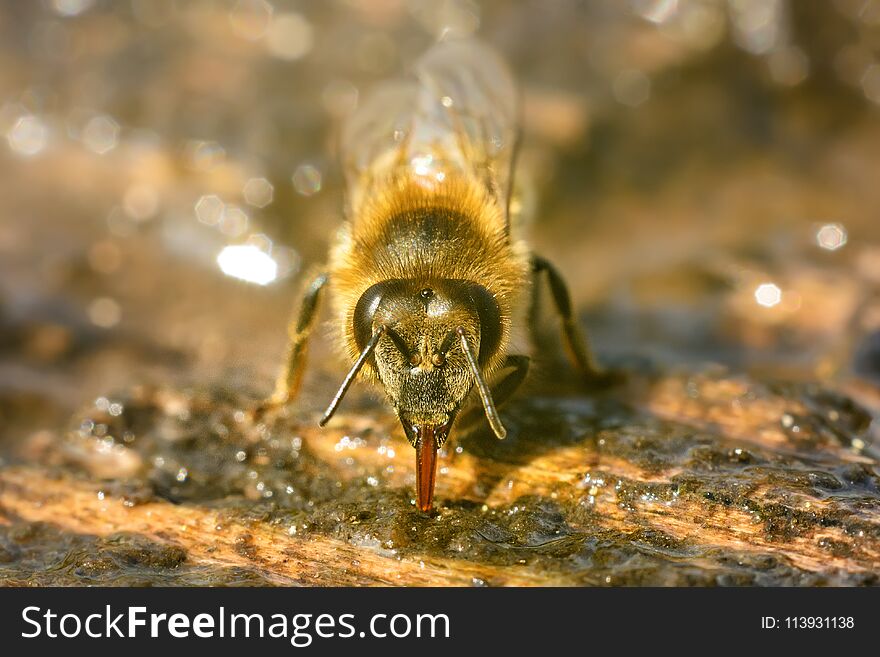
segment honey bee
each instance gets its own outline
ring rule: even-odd
[[[546,280],[561,321],[563,341],[575,366],[590,383],[604,379],[573,314],[569,293],[561,275],[547,260],[532,254],[512,223],[510,209],[513,169],[518,133],[518,94],[509,72],[495,51],[473,40],[437,42],[415,64],[412,77],[389,82],[376,89],[349,119],[342,133],[342,157],[347,186],[347,219],[336,238],[326,267],[307,287],[298,311],[290,325],[286,358],[268,406],[283,406],[293,400],[300,386],[308,343],[322,298],[329,295],[338,345],[353,364],[319,423],[324,427],[358,376],[383,389],[416,453],[416,506],[425,513],[432,509],[438,454],[456,423],[462,426],[485,417],[494,435],[503,440],[507,432],[496,408],[524,382],[529,366],[529,356],[508,353],[514,317],[533,296],[537,280]]]

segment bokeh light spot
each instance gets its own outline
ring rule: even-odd
[[[257,40],[263,37],[269,28],[273,13],[273,6],[264,0],[239,0],[229,14],[230,23],[235,34],[247,40]]]
[[[307,164],[303,164],[296,169],[292,177],[293,186],[299,194],[305,196],[311,196],[320,191],[322,184],[322,176],[320,171],[314,166]]]
[[[111,328],[117,325],[121,319],[122,313],[121,307],[117,301],[108,297],[100,297],[93,300],[88,307],[88,315],[91,322],[95,325],[102,328]]]
[[[6,134],[9,146],[13,151],[21,155],[30,156],[36,155],[44,149],[48,142],[48,128],[38,117],[31,115],[25,115],[18,118]]]
[[[225,149],[216,142],[212,141],[192,141],[187,144],[186,151],[189,162],[191,167],[196,170],[206,172],[224,160],[226,155]]]
[[[782,299],[782,292],[780,288],[773,283],[761,283],[756,289],[754,295],[757,303],[762,306],[768,308],[774,307],[780,303]]]
[[[98,154],[105,154],[117,146],[120,128],[117,122],[111,117],[104,115],[96,116],[89,120],[82,132],[82,140],[85,146],[90,150]]]
[[[663,24],[672,18],[677,12],[679,8],[679,0],[636,0],[633,4],[636,12],[648,21],[659,24]]]
[[[290,61],[300,59],[309,53],[313,46],[313,29],[311,24],[298,13],[287,13],[277,16],[272,22],[268,29],[266,44],[270,53],[276,57]]]
[[[249,217],[243,209],[237,206],[231,205],[226,207],[221,218],[219,223],[220,231],[224,234],[231,237],[239,237],[246,231],[249,223]]]
[[[775,50],[768,57],[768,66],[771,77],[778,84],[786,86],[796,86],[805,80],[809,72],[809,60],[802,49],[793,46]]]
[[[861,79],[861,85],[864,93],[867,99],[876,104],[880,105],[880,64],[874,63],[867,67]]]
[[[144,183],[136,183],[129,186],[126,190],[123,199],[123,209],[128,216],[138,221],[144,221],[153,217],[158,210],[159,200],[157,192],[151,185]]]
[[[261,285],[267,285],[277,278],[277,264],[268,254],[253,244],[226,246],[217,257],[217,263],[223,273],[231,277]]]
[[[54,11],[61,16],[69,17],[76,16],[88,10],[94,4],[94,0],[52,0],[51,4]]]
[[[273,242],[265,233],[256,233],[249,236],[245,243],[248,245],[254,246],[264,252],[271,255],[272,254]]]
[[[195,205],[195,212],[198,220],[202,223],[211,226],[216,226],[221,220],[224,214],[225,208],[224,202],[216,195],[204,195],[198,199]]]
[[[250,178],[245,184],[243,188],[243,195],[245,200],[249,205],[260,208],[266,207],[273,201],[274,191],[274,187],[265,177]]]
[[[845,228],[840,223],[833,223],[824,225],[817,230],[816,237],[816,241],[819,247],[826,250],[833,251],[838,250],[846,244],[848,235]]]

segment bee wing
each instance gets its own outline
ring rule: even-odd
[[[411,128],[413,120],[413,108],[417,101],[419,89],[414,81],[384,82],[367,95],[354,114],[347,119],[341,138],[342,161],[348,186],[349,202],[356,208],[359,204],[359,199],[366,194],[374,180],[383,176],[398,160],[397,155],[403,147],[404,138]]]
[[[483,182],[505,210],[508,200],[511,172],[517,137],[517,92],[510,73],[498,55],[487,47],[472,41],[451,41],[438,44],[427,52],[417,64],[416,73],[420,83],[419,116],[414,125],[413,141],[416,149],[439,142],[441,152],[449,161],[449,165],[471,173]]]
[[[375,90],[350,120],[343,135],[343,157],[354,205],[378,177],[397,167],[408,167],[413,175],[431,177],[440,182],[448,175],[463,175],[481,182],[506,215],[510,193],[512,167],[517,138],[517,92],[511,75],[499,56],[492,49],[473,41],[449,41],[436,44],[416,62],[413,79],[384,85]]]

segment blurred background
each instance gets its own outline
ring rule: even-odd
[[[223,382],[234,388],[268,392],[283,349],[286,323],[302,272],[320,262],[343,215],[343,187],[335,149],[340,124],[373,82],[400,74],[432,41],[445,35],[476,35],[498,48],[511,64],[524,92],[522,165],[531,173],[523,199],[534,211],[532,242],[564,271],[602,358],[667,368],[697,368],[713,362],[768,378],[880,384],[880,0],[789,1],[783,0],[566,0],[517,2],[453,0],[37,0],[0,2],[0,448],[66,421],[75,407],[95,400],[113,415],[112,392],[142,382]],[[318,340],[312,378],[323,402],[342,374]]]

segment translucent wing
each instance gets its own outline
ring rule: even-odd
[[[473,41],[449,41],[436,44],[416,62],[413,78],[383,85],[370,95],[349,121],[343,135],[343,157],[352,208],[356,210],[363,199],[385,181],[400,173],[441,182],[450,176],[463,176],[482,184],[506,215],[510,192],[511,172],[517,135],[517,93],[509,71],[494,50]]]

